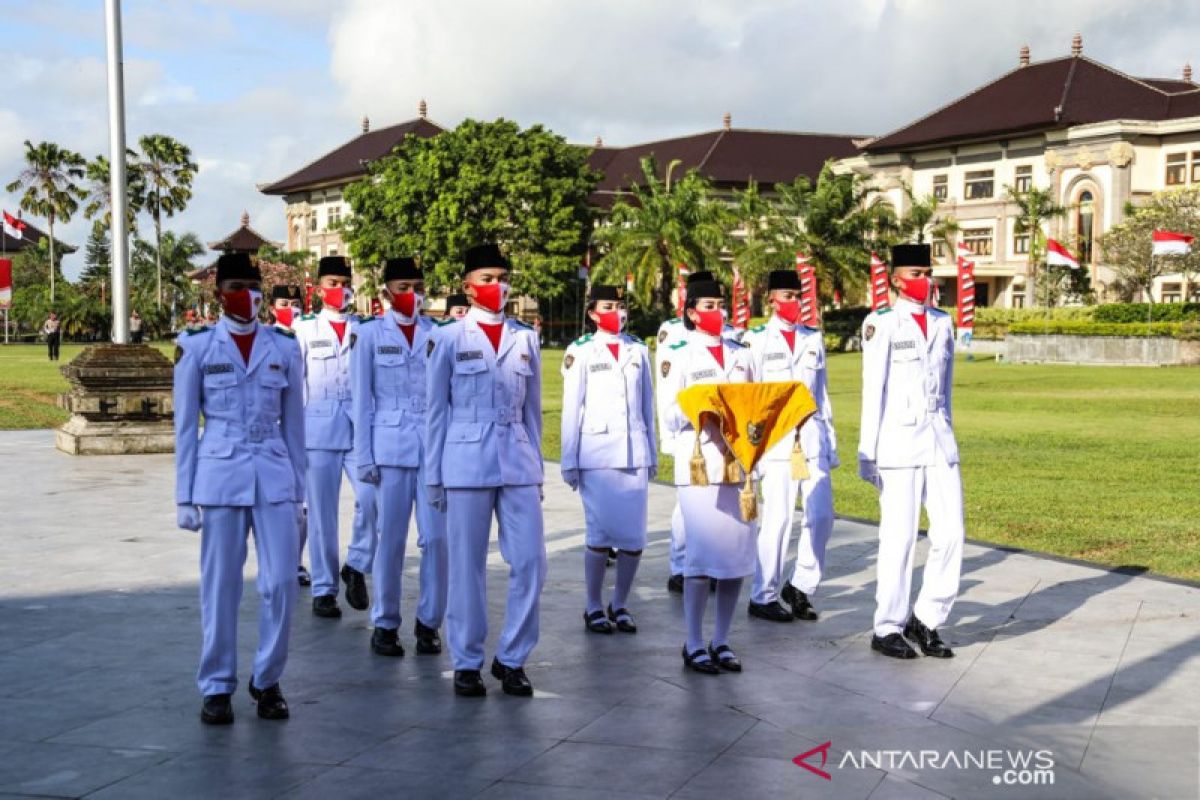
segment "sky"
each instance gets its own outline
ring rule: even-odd
[[[411,119],[425,98],[431,119],[450,127],[468,117],[544,124],[574,142],[620,145],[717,128],[728,111],[735,127],[877,135],[902,126],[1016,67],[1021,44],[1029,44],[1034,61],[1065,56],[1074,32],[1082,33],[1085,55],[1135,76],[1178,77],[1189,60],[1200,75],[1200,3],[1190,0],[722,0],[437,0],[127,0],[123,3],[128,143],[147,133],[165,133],[189,145],[200,168],[190,206],[166,226],[213,242],[235,229],[244,210],[257,230],[275,241],[285,239],[284,201],[258,193],[256,185],[281,178],[359,133],[364,114],[375,128]],[[4,41],[4,91],[0,93],[0,207],[15,213],[17,197],[2,190],[21,170],[25,140],[54,141],[89,158],[108,151],[103,0],[0,0],[0,41]],[[88,224],[80,213],[56,233],[81,250],[63,261],[68,278],[80,273]]]

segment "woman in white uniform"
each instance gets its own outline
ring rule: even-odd
[[[687,667],[705,674],[718,674],[721,669],[740,673],[742,667],[727,639],[744,578],[755,572],[756,556],[754,524],[742,520],[739,507],[740,475],[726,474],[726,449],[717,421],[707,417],[699,433],[681,410],[677,398],[680,391],[694,384],[742,383],[754,381],[751,354],[745,346],[723,335],[725,301],[718,283],[706,282],[689,285],[684,318],[687,336],[669,347],[661,360],[658,400],[661,418],[675,442],[675,478],[683,521],[685,563],[684,603],[687,637],[682,656]],[[716,583],[716,616],[713,634],[706,647],[702,631],[711,577]],[[708,485],[693,485],[690,471],[698,437]]]
[[[648,481],[657,469],[652,378],[648,348],[640,339],[622,331],[628,318],[621,287],[593,285],[588,306],[589,333],[573,342],[565,353],[562,366],[564,392],[561,428],[563,480],[582,496],[587,529],[584,565],[587,599],[584,621],[588,631],[603,634],[637,632],[636,622],[625,606],[646,540]],[[616,579],[611,601],[605,609],[601,596],[609,550],[616,549]]]

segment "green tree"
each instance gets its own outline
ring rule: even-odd
[[[1200,248],[1194,247],[1188,255],[1152,256],[1152,235],[1155,230],[1164,230],[1200,236],[1200,188],[1189,188],[1155,193],[1146,205],[1127,209],[1127,217],[1123,222],[1113,226],[1100,240],[1106,264],[1116,272],[1117,280],[1114,287],[1123,300],[1132,301],[1140,296],[1150,303],[1156,278],[1170,274],[1182,274],[1186,283],[1194,283],[1200,268]]]
[[[743,191],[734,190],[731,212],[738,226],[730,238],[730,248],[733,252],[734,262],[739,268],[752,295],[758,289],[762,287],[769,272],[773,270],[788,269],[794,266],[794,253],[789,249],[782,233],[783,229],[779,219],[780,213],[775,203],[762,195],[756,182],[751,181]]]
[[[93,225],[85,250],[85,266],[79,280],[80,286],[89,289],[99,289],[101,301],[106,303],[107,297],[107,289],[111,276],[111,248],[108,232],[103,225],[98,223]]]
[[[50,291],[49,298],[52,304],[55,298],[56,273],[60,270],[55,250],[54,230],[56,221],[69,222],[84,195],[76,181],[84,177],[85,161],[81,155],[51,142],[41,142],[35,145],[25,140],[25,167],[14,181],[5,186],[8,192],[23,192],[19,204],[21,209],[48,221]]]
[[[645,308],[656,308],[663,313],[670,313],[678,266],[682,263],[693,269],[725,270],[719,256],[728,243],[729,231],[734,223],[733,215],[719,202],[713,199],[709,182],[692,169],[677,181],[672,182],[672,173],[679,161],[669,163],[664,178],[659,178],[656,160],[650,155],[641,160],[642,181],[629,187],[630,199],[618,201],[613,207],[607,223],[595,231],[593,238],[606,251],[596,266],[598,279],[622,282],[627,274],[634,275],[634,296]]]
[[[1059,296],[1063,285],[1062,276],[1057,274],[1042,275],[1041,266],[1045,260],[1046,244],[1045,224],[1053,219],[1066,215],[1066,208],[1056,203],[1051,188],[1043,189],[1033,186],[1024,191],[1018,191],[1012,186],[1005,186],[1006,201],[1017,206],[1018,212],[1014,219],[1014,231],[1020,234],[1028,232],[1030,238],[1027,259],[1027,274],[1035,293],[1035,305],[1039,296],[1046,305],[1052,305]]]
[[[177,234],[169,231],[164,233],[156,244],[139,238],[134,240],[131,261],[131,310],[136,308],[154,335],[161,335],[169,330],[171,322],[179,311],[194,304],[198,292],[188,275],[198,268],[193,260],[206,252],[203,244],[194,233]],[[162,287],[166,287],[172,301],[166,307],[158,305],[157,298],[162,292]]]
[[[945,247],[948,259],[954,264],[955,241],[960,229],[958,222],[952,215],[939,214],[940,202],[933,194],[918,196],[910,184],[905,183],[902,187],[908,201],[908,211],[897,222],[896,229],[902,238],[915,238],[916,243],[923,243],[928,239],[932,243],[942,243]]]
[[[144,187],[144,207],[149,212],[154,223],[156,254],[162,250],[162,219],[183,211],[192,196],[192,184],[199,166],[192,161],[190,148],[171,137],[161,134],[144,135],[139,139],[140,155],[136,162]],[[163,298],[163,268],[161,262],[156,262],[156,285],[155,304],[157,309],[161,309]]]
[[[567,278],[575,274],[583,254],[591,216],[587,201],[600,176],[587,166],[587,152],[537,124],[525,130],[503,119],[492,122],[469,120],[434,138],[407,137],[391,154],[368,165],[368,176],[346,188],[345,196],[353,211],[339,226],[352,254],[368,278],[366,291],[375,289],[375,269],[387,256],[414,255],[421,259],[431,291],[458,285],[463,252],[476,243],[491,241],[501,244],[513,264],[513,287],[518,292],[544,298],[559,295]]]
[[[86,165],[86,183],[85,190],[87,201],[84,211],[85,218],[93,220],[107,230],[111,228],[112,209],[111,192],[111,166],[107,156],[99,155]],[[130,233],[135,236],[137,215],[143,209],[145,187],[137,160],[137,153],[128,149],[126,162],[127,212],[127,226]]]

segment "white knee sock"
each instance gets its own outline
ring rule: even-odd
[[[714,634],[712,641],[714,648],[728,643],[729,632],[740,594],[743,582],[742,578],[718,580],[716,590],[716,616]]]
[[[687,629],[687,648],[689,653],[706,647],[703,631],[704,616],[709,592],[709,579],[703,576],[685,578],[684,585],[684,610]]]
[[[640,562],[640,555],[633,555],[620,549],[617,559],[615,587],[612,598],[613,611],[626,607],[629,593]]]
[[[597,552],[589,547],[585,547],[584,556],[584,565],[587,601],[587,612],[602,611],[603,605],[601,595],[606,567],[607,557],[606,552]]]

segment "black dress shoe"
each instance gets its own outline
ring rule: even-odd
[[[720,669],[713,661],[706,650],[702,648],[689,653],[685,644],[682,650],[682,655],[685,666],[693,670],[702,674],[715,675],[719,674]]]
[[[884,637],[873,635],[871,642],[871,649],[889,657],[900,659],[913,659],[917,657],[916,652],[912,649],[901,635],[897,633],[891,633]]]
[[[317,597],[313,598],[312,607],[313,614],[318,617],[334,619],[342,617],[342,612],[336,601],[336,595],[322,595]]]
[[[389,629],[376,627],[372,635],[370,645],[371,650],[378,655],[392,657],[403,657],[405,653],[403,646],[398,642],[398,629]]]
[[[261,719],[280,720],[288,719],[290,715],[288,706],[277,683],[264,689],[257,688],[251,679],[249,686],[249,692],[251,696],[257,703],[257,714]]]
[[[668,591],[674,593],[683,593],[684,589],[684,576],[681,574],[674,574],[669,577],[667,584]]]
[[[234,715],[231,702],[231,695],[227,693],[204,695],[200,716],[202,723],[210,725],[227,725],[234,723]]]
[[[456,670],[454,674],[454,691],[456,695],[466,697],[484,697],[487,693],[487,689],[481,678],[480,670]]]
[[[586,629],[591,632],[601,634],[612,634],[614,631],[613,625],[607,619],[604,611],[597,610],[592,612],[583,611],[583,617]]]
[[[927,656],[938,658],[951,658],[955,654],[941,639],[937,631],[926,626],[913,614],[906,625],[904,632],[905,637],[916,642],[921,651]]]
[[[777,600],[770,603],[756,603],[751,601],[748,606],[748,614],[753,617],[769,621],[785,623],[791,623],[794,618],[792,612],[784,608]]]
[[[607,615],[609,620],[615,625],[617,630],[624,633],[636,634],[638,629],[631,613],[626,608],[613,609],[611,603],[607,607]]]
[[[297,581],[300,586],[307,586],[311,585],[311,576],[307,570],[303,565],[299,565],[297,569]]]
[[[523,668],[519,667],[514,668],[503,664],[494,658],[491,667],[491,672],[494,677],[501,681],[503,691],[507,694],[517,696],[532,696],[533,688]]]
[[[791,608],[792,613],[795,618],[808,621],[814,621],[818,619],[818,615],[813,608],[805,592],[786,582],[780,593],[780,600]]]
[[[345,594],[348,605],[357,610],[366,610],[369,605],[369,596],[364,574],[348,565],[343,565],[340,575],[346,586]]]
[[[414,634],[416,638],[416,650],[418,654],[429,655],[439,654],[443,651],[439,635],[437,629],[426,626],[418,620],[415,621],[414,630]]]
[[[722,669],[732,672],[742,672],[743,668],[741,663],[730,646],[726,644],[714,648],[710,642],[708,652],[712,660]]]

